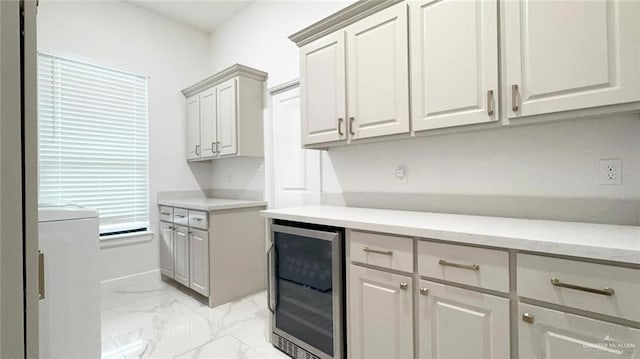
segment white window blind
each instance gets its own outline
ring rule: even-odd
[[[149,223],[148,178],[148,152],[147,77],[46,54],[38,53],[39,174],[39,199],[41,203],[71,203],[97,209],[100,217],[100,233],[105,234],[146,229]]]

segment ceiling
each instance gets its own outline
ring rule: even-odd
[[[139,7],[173,20],[209,33],[214,30],[217,26],[233,16],[255,0],[124,0]]]

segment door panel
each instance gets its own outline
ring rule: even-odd
[[[187,106],[186,110],[187,114],[186,129],[187,136],[186,141],[186,145],[187,159],[196,159],[200,157],[200,106],[199,95],[195,95],[187,99]]]
[[[521,303],[519,307],[519,354],[521,359],[536,358],[555,359],[578,358],[582,359],[599,358],[636,358],[640,353],[640,329],[631,328],[584,317]],[[530,316],[532,323],[524,322],[521,316],[526,313]]]
[[[301,92],[303,101],[301,105],[302,131],[303,144],[310,144],[328,142],[346,139],[346,99],[345,94],[346,88],[344,31],[339,31],[305,46],[300,49]]]
[[[178,282],[186,286],[190,285],[189,274],[190,269],[189,264],[189,242],[188,227],[176,226],[174,234],[174,279]]]
[[[354,265],[350,265],[349,304],[350,333],[348,346],[352,359],[361,359],[413,358],[413,349],[412,278]],[[401,283],[406,283],[405,289],[401,288]]]
[[[162,274],[171,278],[174,278],[174,261],[173,257],[174,251],[174,235],[173,224],[165,222],[160,222],[160,262],[161,270]]]
[[[216,131],[217,127],[216,118],[216,93],[215,87],[202,92],[200,95],[200,118],[201,134],[200,141],[202,148],[202,152],[201,157],[203,158],[216,156],[216,149],[215,144],[217,136]]]
[[[190,288],[205,296],[209,296],[209,238],[207,231],[192,229],[189,235],[190,269]]]
[[[279,208],[315,204],[320,203],[320,151],[314,150],[306,150],[302,148],[300,133],[300,89],[296,87],[272,96],[272,113],[273,175],[274,195],[273,208]]]
[[[421,130],[489,122],[498,119],[496,102],[498,97],[498,23],[497,0],[473,0],[469,1],[457,0],[429,0],[409,2],[411,19],[410,23],[412,96],[412,124],[414,130]]]
[[[427,281],[421,279],[420,283],[419,310],[419,357],[423,359],[464,358],[510,358],[509,305],[509,300],[504,298]],[[464,346],[460,342],[460,338],[464,338]]]
[[[505,1],[505,19],[507,82],[505,89],[510,103],[509,117],[517,117],[636,101],[640,100],[640,70],[637,65],[640,61],[640,29],[637,22],[640,17],[640,2],[620,0],[568,1],[526,1]],[[566,19],[582,19],[578,22],[571,22],[569,27]],[[512,85],[517,85],[518,89],[512,93]],[[519,105],[515,110],[512,101]]]
[[[349,123],[353,122],[351,138],[356,139],[409,132],[408,57],[407,11],[405,2],[381,11],[354,24],[347,28],[347,62]]]
[[[218,143],[218,155],[222,155],[237,154],[237,149],[237,84],[236,79],[232,79],[217,86],[217,103]]]

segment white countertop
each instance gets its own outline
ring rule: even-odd
[[[268,202],[262,201],[241,200],[217,198],[189,198],[185,199],[158,200],[158,205],[168,206],[198,210],[207,211],[242,208],[266,206]]]
[[[420,212],[334,206],[305,206],[261,211],[263,216],[270,218],[303,222],[402,235],[445,240],[465,244],[472,244],[546,253],[629,263],[640,264],[640,227],[540,220]]]

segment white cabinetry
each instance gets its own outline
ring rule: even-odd
[[[346,100],[345,39],[344,32],[340,31],[301,47],[300,52],[300,61],[301,116],[302,141],[304,145],[327,142],[331,142],[346,139]]]
[[[236,64],[182,91],[187,99],[187,160],[209,160],[222,157],[242,156],[257,157],[263,157],[263,112],[264,82],[267,77],[267,73],[241,65]]]
[[[466,358],[510,358],[509,305],[509,299],[423,280],[421,280],[419,291],[418,319],[419,325],[419,358],[423,359]]]
[[[300,50],[301,62],[302,130],[303,144],[307,145],[345,140],[353,140],[409,132],[409,105],[407,19],[407,4],[401,3],[376,13],[340,30],[302,46]]]
[[[524,0],[520,1],[504,1],[504,25],[506,81],[503,91],[508,101],[508,117],[517,117],[640,101],[640,20],[640,2],[624,0],[564,1],[544,1]]]
[[[405,359],[413,358],[413,309],[412,278],[408,276],[397,275],[383,271],[351,265],[350,270],[349,299],[349,322],[350,328],[349,343],[350,359],[386,359],[390,358]]]
[[[189,270],[190,280],[189,287],[195,291],[205,296],[209,296],[209,236],[208,231],[191,228],[189,235],[189,249],[190,257]]]
[[[189,286],[189,270],[190,272],[189,263],[189,231],[188,227],[182,226],[175,226],[174,239],[174,278],[177,282],[186,286]]]
[[[536,358],[561,359],[572,358],[588,359],[593,358],[631,358],[636,357],[640,343],[640,329],[632,328],[563,312],[521,303],[519,307],[519,358],[523,359]]]
[[[370,16],[353,24],[346,28],[347,46],[347,108],[349,116],[349,134],[352,139],[357,139],[409,132],[409,104],[407,18],[407,4],[401,3]]]
[[[409,2],[410,14],[411,75],[412,127],[415,131],[488,122],[498,119],[497,109],[498,91],[498,0],[471,0],[467,1],[451,0],[422,0]]]
[[[164,222],[160,222],[160,261],[161,273],[167,277],[174,278],[174,228],[172,223]]]

